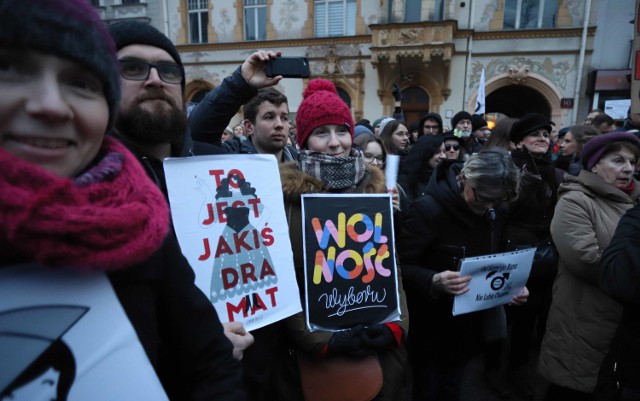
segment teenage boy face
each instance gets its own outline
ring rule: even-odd
[[[281,151],[287,143],[289,128],[288,105],[285,103],[278,105],[265,101],[259,105],[255,123],[245,119],[245,130],[247,134],[252,136],[252,142],[258,151],[265,154],[275,154]]]

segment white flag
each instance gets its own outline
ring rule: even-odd
[[[474,114],[482,115],[486,113],[485,105],[485,72],[483,67],[482,71],[479,85],[478,92]]]

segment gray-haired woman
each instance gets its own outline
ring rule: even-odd
[[[469,336],[477,317],[484,317],[484,325],[498,337],[507,333],[499,333],[499,320],[504,312],[501,306],[486,312],[455,316],[451,315],[453,296],[467,292],[470,276],[462,277],[456,269],[459,258],[495,253],[504,250],[503,233],[506,213],[502,205],[517,195],[521,174],[506,150],[496,148],[475,153],[465,164],[446,161],[439,164],[429,184],[425,195],[415,200],[414,206],[406,213],[397,247],[403,268],[403,276],[410,314],[419,317],[413,320],[407,343],[414,373],[413,400],[460,399],[460,384],[470,345]],[[514,302],[524,302],[529,294],[526,290]]]

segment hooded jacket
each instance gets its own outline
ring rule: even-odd
[[[558,188],[559,198],[551,225],[551,234],[560,256],[558,272],[553,288],[553,296],[539,361],[539,371],[543,377],[558,385],[583,392],[592,392],[596,384],[598,371],[621,318],[621,306],[598,287],[598,266],[603,251],[609,244],[620,219],[627,209],[632,207],[640,194],[639,184],[635,180],[635,187],[630,196],[612,185],[605,182],[592,172],[583,170],[578,177],[564,176],[567,181]]]
[[[440,135],[444,134],[443,129],[443,124],[441,116],[437,113],[426,113],[420,120],[418,128],[418,137],[424,135],[423,130],[424,123],[427,119],[431,119],[437,121],[439,128],[439,133]]]

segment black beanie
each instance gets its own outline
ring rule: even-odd
[[[453,130],[455,129],[457,124],[462,120],[466,119],[470,121],[472,120],[472,118],[471,114],[465,111],[461,111],[454,115],[454,116],[451,120],[451,125],[452,123],[451,129]]]
[[[527,135],[541,128],[546,129],[550,134],[552,130],[552,124],[544,115],[537,113],[529,113],[525,115],[512,126],[510,133],[510,141],[517,145]]]
[[[103,22],[87,0],[0,0],[0,47],[12,49],[30,49],[71,60],[86,68],[100,79],[109,109],[109,129],[113,124],[120,98],[120,79],[116,54],[114,44]]]
[[[471,119],[472,125],[472,132],[474,132],[484,127],[487,127],[488,125],[485,119],[483,119],[480,115],[474,114]]]
[[[181,58],[174,44],[162,33],[152,26],[147,23],[134,20],[128,20],[110,24],[108,28],[116,44],[116,49],[119,50],[129,45],[148,45],[162,49],[170,55],[179,66],[184,67]],[[184,74],[181,83],[182,90],[184,93],[185,83]]]

